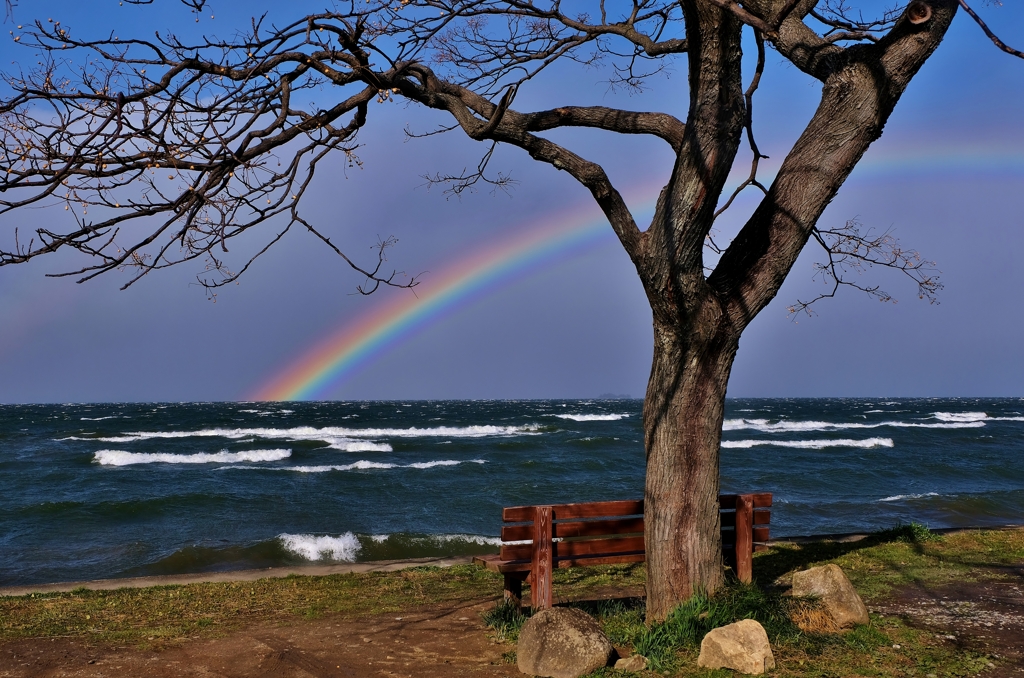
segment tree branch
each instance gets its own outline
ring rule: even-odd
[[[861,291],[883,302],[897,302],[877,285],[867,285],[849,278],[850,274],[862,274],[868,269],[877,266],[899,271],[917,284],[919,298],[926,299],[933,304],[938,303],[937,294],[943,287],[933,261],[924,260],[917,251],[904,249],[890,230],[876,235],[870,229],[865,232],[861,223],[855,217],[836,229],[814,229],[812,236],[825,252],[827,258],[825,262],[815,264],[815,278],[821,278],[830,288],[828,292],[822,293],[807,301],[798,300],[787,308],[791,314],[813,314],[812,305],[823,299],[834,297],[840,286],[847,286]]]
[[[979,26],[990,40],[1001,50],[1007,53],[1020,58],[1024,58],[1024,52],[1010,47],[1003,42],[987,25],[966,2],[965,0],[959,0],[960,5],[971,17]]]

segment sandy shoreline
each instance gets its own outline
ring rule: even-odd
[[[122,588],[142,588],[165,585],[250,581],[268,578],[283,578],[291,575],[308,576],[320,576],[336,574],[395,571],[418,566],[432,566],[443,567],[471,563],[473,556],[454,556],[439,558],[419,558],[325,565],[302,565],[298,566],[150,576],[129,578],[119,578],[0,587],[0,596],[20,596],[35,593],[67,592],[80,588],[92,590],[114,590]],[[830,534],[784,537],[770,540],[768,544],[796,544],[826,541],[845,542],[854,542],[870,537],[873,533],[856,533]],[[940,534],[949,534],[967,531],[990,530],[1024,530],[1024,524],[999,525],[952,528],[939,528],[931,531]]]
[[[326,565],[306,565],[245,570],[236,570],[126,578],[40,584],[8,587],[0,587],[0,596],[19,596],[35,593],[66,592],[81,588],[93,590],[113,590],[123,588],[142,588],[165,585],[180,585],[198,583],[252,581],[268,578],[282,578],[290,575],[309,576],[321,576],[334,574],[394,571],[417,566],[433,566],[444,567],[471,562],[473,556],[455,556],[440,558],[421,558]]]

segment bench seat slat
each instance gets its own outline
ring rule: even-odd
[[[586,539],[556,542],[552,544],[554,557],[582,556],[590,554],[615,554],[625,552],[644,551],[644,539],[642,534],[634,536]],[[531,560],[533,549],[532,544],[520,544],[506,545],[502,544],[500,551],[501,560]]]

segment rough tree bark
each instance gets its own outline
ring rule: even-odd
[[[384,2],[352,3],[347,11],[326,11],[270,30],[254,19],[252,31],[229,43],[210,38],[197,46],[159,35],[155,41],[77,40],[63,26],[38,23],[26,43],[46,55],[35,72],[7,77],[15,95],[1,102],[0,214],[57,199],[75,214],[75,227],[62,232],[42,226],[27,243],[15,230],[14,248],[0,251],[0,265],[19,263],[61,249],[78,249],[94,262],[74,272],[86,278],[126,267],[136,272],[130,283],[152,270],[204,256],[223,285],[239,275],[223,266],[226,241],[276,216],[288,220],[272,245],[295,223],[311,231],[344,258],[342,251],[299,214],[298,206],[320,159],[337,150],[356,163],[354,136],[366,121],[370,102],[398,96],[451,115],[457,128],[476,141],[519,147],[534,159],[566,172],[591,192],[635,266],[653,311],[654,357],[643,413],[646,457],[648,619],[661,620],[699,588],[713,593],[723,582],[718,503],[720,442],[727,385],[741,335],[753,318],[774,298],[830,201],[882,129],[913,76],[938,46],[963,0],[912,0],[903,12],[862,24],[816,11],[817,0],[645,0],[626,4],[622,18],[611,18],[605,2],[595,4],[600,18],[564,15],[557,0],[405,0],[396,7]],[[616,76],[633,85],[636,62],[687,54],[689,95],[685,123],[671,114],[569,106],[533,112],[515,111],[515,93],[550,63],[565,57],[587,62],[583,48],[625,59]],[[648,228],[642,231],[603,168],[541,134],[566,126],[657,136],[674,149],[675,161]],[[751,127],[751,97],[763,68],[765,43],[823,85],[820,105],[767,189],[753,179],[759,157]],[[712,268],[705,260],[706,248],[728,178],[746,131],[754,158],[750,184],[762,188],[765,196]],[[298,91],[327,86],[350,90],[331,107],[310,112],[292,103]],[[750,87],[743,89],[743,33],[754,30],[760,62]],[[90,51],[94,58],[72,79],[66,49]],[[485,179],[489,150],[478,172],[449,178],[457,191]],[[381,273],[382,255],[375,269],[361,269],[375,287],[394,283],[394,274]],[[489,17],[499,17],[508,35],[494,37],[483,27]],[[153,218],[158,227],[128,239],[132,225]],[[625,55],[606,46],[614,38],[629,47]],[[74,211],[79,206],[100,212],[96,221]],[[809,17],[827,28],[819,34],[808,25]],[[283,169],[275,169],[276,152],[286,156]],[[181,0],[197,12],[204,0]]]
[[[645,497],[647,504],[648,616],[660,620],[698,587],[713,592],[722,582],[718,505],[718,461],[726,388],[742,331],[777,293],[821,214],[884,125],[911,78],[939,44],[956,10],[956,1],[930,2],[931,19],[922,26],[903,18],[879,43],[840,50],[809,34],[800,18],[814,6],[804,1],[789,14],[780,14],[785,2],[748,4],[779,29],[775,46],[800,67],[823,81],[822,101],[810,123],[790,153],[764,199],[708,277],[704,277],[703,244],[741,137],[743,105],[739,73],[739,23],[717,7],[685,2],[690,48],[691,105],[683,147],[672,179],[659,205],[637,268],[654,312],[654,362],[645,401],[644,420],[648,468]]]

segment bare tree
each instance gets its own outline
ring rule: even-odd
[[[68,248],[88,255],[84,266],[69,273],[84,279],[115,269],[130,269],[129,284],[155,269],[198,258],[207,261],[202,283],[212,288],[236,278],[251,261],[233,271],[225,264],[228,241],[270,220],[283,224],[260,253],[295,225],[317,234],[343,258],[346,254],[301,216],[298,206],[321,160],[331,154],[358,164],[356,136],[375,100],[399,98],[451,115],[452,127],[486,146],[476,171],[433,178],[459,191],[482,181],[502,184],[507,178],[487,172],[492,149],[504,143],[567,173],[591,192],[635,266],[653,310],[654,358],[643,414],[647,463],[648,616],[660,620],[698,587],[714,592],[723,581],[718,512],[719,452],[726,388],[742,331],[773,298],[809,239],[822,245],[830,257],[820,270],[839,286],[848,267],[874,264],[896,268],[916,279],[925,297],[939,288],[925,261],[898,246],[888,233],[873,236],[853,222],[840,229],[818,229],[821,213],[882,129],[912,77],[938,46],[963,0],[915,0],[873,19],[863,19],[841,0],[605,0],[588,3],[589,13],[571,13],[557,0],[353,0],[277,27],[256,19],[230,40],[210,38],[191,43],[163,33],[150,40],[125,36],[83,37],[57,22],[39,21],[14,37],[38,55],[38,66],[5,76],[12,93],[0,104],[0,213],[56,202],[73,214],[73,228],[40,227],[28,235],[14,230],[10,245],[0,251],[0,266]],[[615,86],[639,88],[674,59],[685,59],[690,94],[685,115],[573,106],[517,111],[515,97],[552,63],[569,60],[606,69]],[[641,229],[603,168],[542,133],[571,127],[653,136],[666,143],[676,157],[647,229]],[[769,47],[823,86],[817,110],[767,187],[756,176],[761,155],[754,138],[752,106]],[[749,177],[740,188],[762,191],[761,201],[732,241],[721,248],[710,238],[716,219],[734,200],[722,192],[744,139],[754,155]],[[373,267],[348,262],[368,277],[368,292],[382,284],[415,284],[383,269],[385,242]],[[745,87],[742,66],[745,31],[757,49],[757,63]],[[331,93],[328,108],[306,108],[302,93],[316,87]],[[981,24],[1000,49],[1020,56]],[[716,251],[717,263],[705,265],[708,247]],[[196,12],[204,3],[184,0]]]

